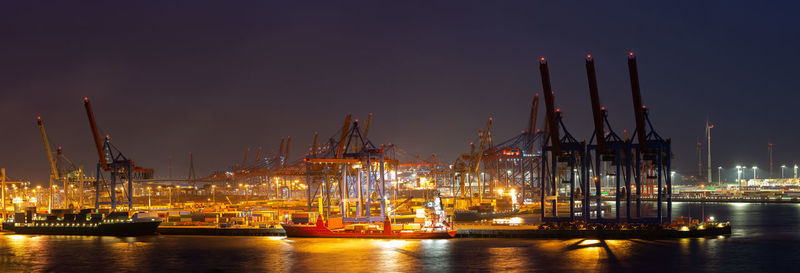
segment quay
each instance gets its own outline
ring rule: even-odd
[[[163,226],[158,228],[158,232],[162,235],[193,235],[216,236],[285,236],[285,231],[281,228],[230,228],[208,227],[181,227]]]
[[[569,239],[580,238],[603,239],[662,239],[685,238],[692,238],[731,235],[731,226],[726,223],[710,223],[688,226],[656,228],[636,229],[623,229],[619,228],[607,229],[575,228],[544,228],[538,225],[498,226],[476,224],[472,225],[466,224],[459,225],[455,238],[527,238],[550,239]]]
[[[686,197],[672,196],[672,202],[687,202],[710,203],[750,203],[773,204],[789,204],[800,203],[800,199],[796,198],[779,198],[757,197]],[[657,201],[657,198],[649,197],[642,197],[640,201],[645,201],[652,202]],[[615,201],[615,197],[603,197],[603,200],[608,202]]]
[[[596,239],[659,239],[694,238],[731,235],[731,226],[727,223],[714,223],[696,224],[684,226],[663,226],[659,225],[641,226],[624,226],[612,224],[604,226],[589,226],[585,227],[571,226],[564,226],[560,227],[543,225],[499,225],[472,223],[468,224],[456,224],[458,231],[455,238],[525,238],[548,239],[571,239],[575,238]],[[191,235],[214,236],[286,236],[285,231],[281,228],[229,228],[207,227],[160,227],[158,232],[162,235]]]

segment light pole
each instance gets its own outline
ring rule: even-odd
[[[797,179],[798,165],[795,164],[793,168],[794,170],[794,174],[793,178],[796,179]]]
[[[721,185],[721,172],[722,168],[720,165],[718,168],[718,185]]]
[[[674,177],[674,176],[676,173],[676,171],[671,171],[670,174],[670,180],[673,185],[675,184]],[[608,175],[607,176],[608,178]]]
[[[742,179],[742,167],[739,165],[736,166],[737,172],[737,184],[740,184]]]
[[[781,165],[781,178],[783,179],[785,178],[784,174],[784,170],[786,167],[786,165]]]
[[[758,170],[757,166],[754,166],[752,167],[754,175],[753,178],[754,180],[757,179],[757,168]]]
[[[148,197],[148,210],[151,210],[151,187],[147,186],[149,187],[146,187],[148,194],[147,193]]]
[[[214,207],[216,202],[215,199],[215,191],[216,185],[212,185],[211,188],[212,186],[212,203]]]

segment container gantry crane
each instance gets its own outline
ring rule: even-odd
[[[148,179],[152,177],[153,173],[153,169],[146,169],[136,166],[132,160],[128,158],[117,148],[111,144],[109,135],[106,135],[105,140],[101,142],[90,101],[87,96],[84,99],[84,106],[86,110],[92,135],[95,142],[98,158],[95,192],[95,208],[98,209],[101,204],[110,204],[113,211],[116,210],[118,203],[127,204],[128,210],[132,210],[133,202],[133,185],[134,175],[143,179]],[[100,202],[101,182],[102,171],[108,172],[109,178],[108,188],[110,197],[110,202]],[[116,194],[116,189],[117,183],[124,184],[123,180],[127,182],[127,188],[123,187],[123,191],[127,200],[123,202],[118,202]]]
[[[546,117],[549,136],[549,145],[545,145],[542,150],[542,166],[539,177],[543,178],[541,200],[541,216],[543,221],[576,221],[575,206],[575,198],[578,193],[587,191],[585,158],[586,146],[585,142],[576,140],[570,133],[564,125],[560,110],[556,109],[554,103],[554,93],[551,87],[549,68],[545,58],[541,58],[539,67],[541,76],[546,107]],[[560,192],[565,192],[569,199],[569,217],[562,217],[558,216],[558,205]],[[550,215],[546,210],[548,204],[552,204]],[[564,133],[563,137],[559,139],[560,131]],[[580,191],[576,190],[576,183],[580,187]],[[585,217],[584,214],[577,218]]]

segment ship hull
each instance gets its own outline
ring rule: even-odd
[[[136,222],[114,223],[101,223],[94,226],[76,224],[72,226],[68,223],[51,223],[51,225],[28,225],[18,226],[13,223],[3,223],[3,229],[9,231],[19,234],[54,235],[78,235],[101,236],[125,236],[123,237],[133,236],[156,235],[160,221],[154,221],[152,222]]]
[[[383,231],[371,232],[341,231],[332,231],[324,226],[288,224],[282,224],[282,226],[286,232],[287,237],[322,238],[361,238],[384,239],[447,239],[452,238],[456,235],[456,230],[444,231],[422,232],[398,232],[384,233]]]
[[[454,212],[453,216],[454,221],[472,221],[489,220],[497,218],[511,217],[512,216],[518,214],[518,210],[498,212],[487,212],[483,213],[475,211],[458,211],[458,210]]]

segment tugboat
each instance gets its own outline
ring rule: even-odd
[[[102,214],[93,214],[88,210],[84,210],[80,213],[74,214],[67,213],[60,217],[57,215],[38,215],[34,220],[32,212],[22,213],[16,213],[11,221],[4,222],[2,225],[4,230],[11,231],[17,234],[65,235],[121,236],[129,236],[156,235],[158,226],[161,222],[159,218],[145,217],[138,217],[130,218],[127,212],[112,212],[104,217]]]

